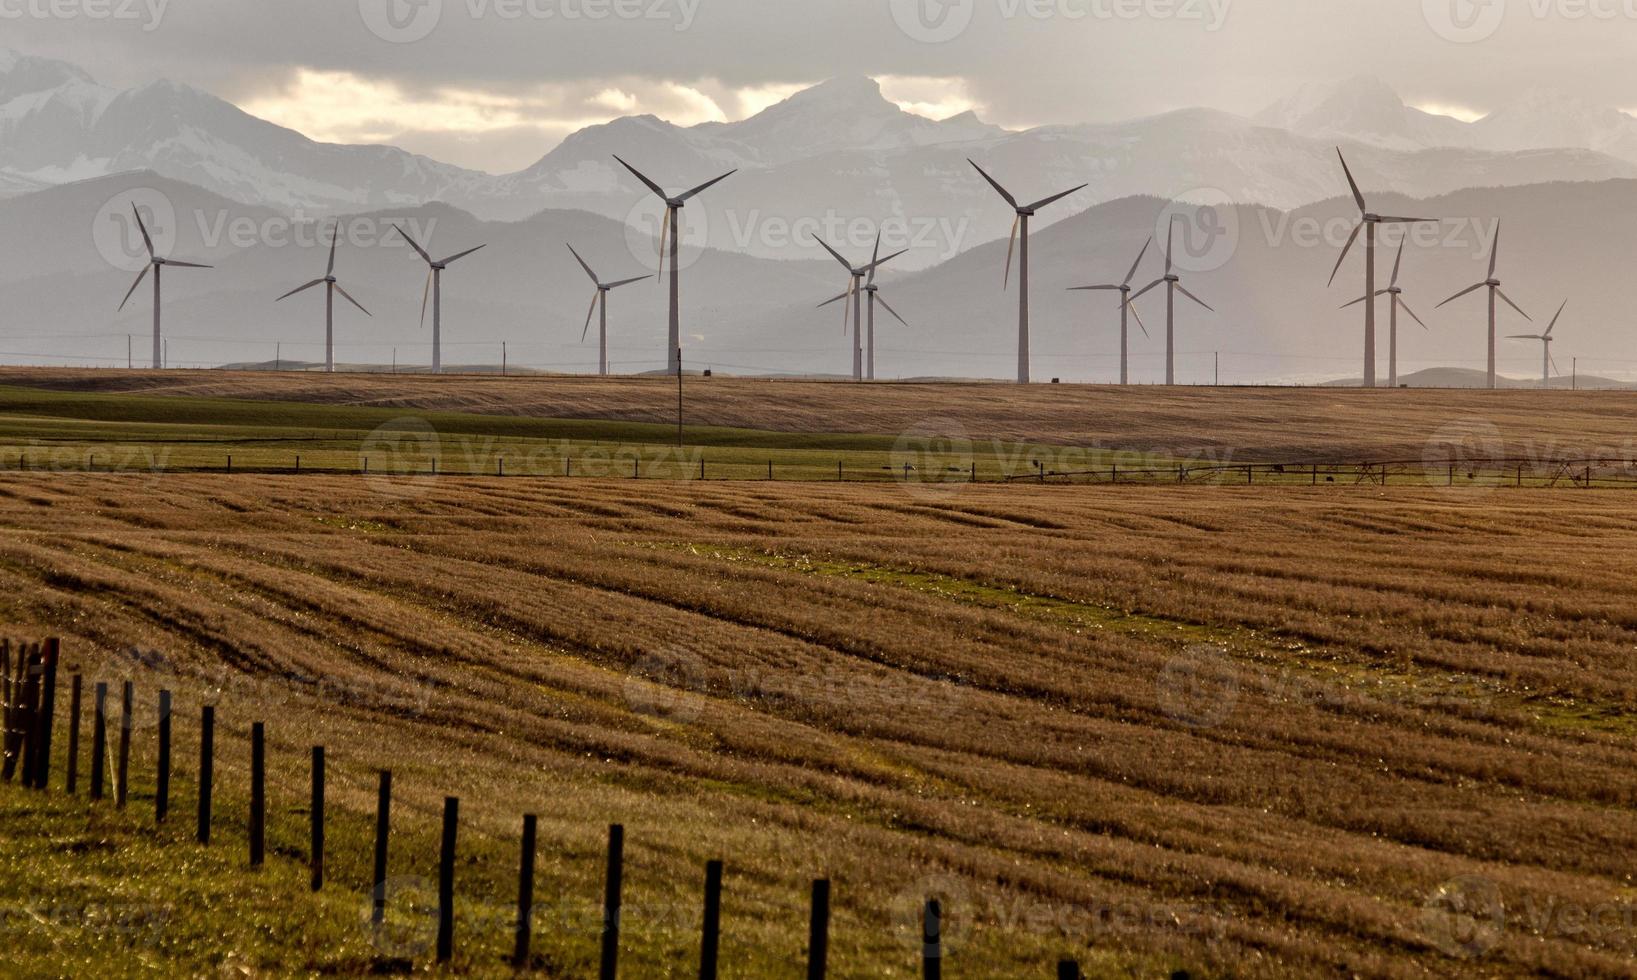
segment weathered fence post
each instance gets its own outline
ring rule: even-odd
[[[81,721],[83,676],[76,673],[71,677],[68,757],[65,784],[65,791],[71,795],[77,792],[79,748]]]
[[[767,464],[767,478],[770,482],[774,479],[773,464],[771,460]]]
[[[252,869],[263,866],[265,845],[265,726],[261,721],[252,724],[251,741],[251,772],[249,830],[249,862]]]
[[[91,781],[90,800],[102,800],[104,793],[104,780],[106,748],[106,710],[107,684],[99,681],[95,687],[93,714],[93,728],[90,777]]]
[[[831,882],[825,878],[813,881],[812,887],[807,980],[823,980],[826,974],[831,893]]]
[[[532,932],[533,902],[536,853],[537,815],[525,814],[523,821],[521,848],[516,929],[512,964],[519,969],[526,969],[529,961]]]
[[[372,881],[373,906],[372,911],[372,924],[378,928],[383,922],[387,897],[386,892],[392,775],[391,770],[384,770],[379,773],[376,827]]]
[[[622,825],[615,824],[609,827],[604,907],[601,942],[600,980],[616,980],[619,940],[622,878],[623,874],[623,844],[624,830]]]
[[[44,643],[42,658],[41,700],[37,717],[38,725],[37,749],[31,782],[24,781],[37,790],[47,790],[51,760],[51,746],[54,726],[57,670],[61,642],[56,638],[48,638]]]
[[[718,969],[720,927],[721,893],[724,865],[720,860],[707,861],[701,943],[700,980],[716,980]]]
[[[925,904],[923,919],[923,980],[941,980],[942,951],[941,946],[941,903],[936,899],[928,899]]]
[[[168,813],[171,758],[172,727],[171,723],[172,703],[172,693],[166,689],[159,692],[158,713],[158,751],[156,769],[155,824],[164,822]]]
[[[133,694],[133,684],[129,679],[122,683],[121,700],[121,714],[117,758],[115,796],[116,808],[123,808],[126,804],[128,796],[129,759],[132,730]]]
[[[325,861],[325,750],[323,746],[313,746],[311,756],[310,845],[310,887],[315,893],[323,888]]]
[[[1057,974],[1058,980],[1081,980],[1081,975],[1079,966],[1076,961],[1064,959],[1058,962]]]
[[[497,457],[497,476],[502,478],[505,476],[504,465],[504,457]]]
[[[438,899],[438,922],[436,958],[439,963],[447,963],[452,959],[454,934],[454,884],[458,821],[459,798],[447,797],[444,804],[439,872]]]
[[[199,844],[206,845],[210,844],[211,830],[214,748],[214,729],[215,707],[207,705],[201,708],[200,757],[198,784],[197,838]]]

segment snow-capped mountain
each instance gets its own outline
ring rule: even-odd
[[[1436,147],[1472,147],[1478,144],[1469,126],[1459,120],[1429,113],[1406,105],[1398,93],[1380,79],[1369,76],[1358,76],[1338,84],[1307,84],[1297,93],[1272,105],[1254,117],[1260,123],[1315,139],[1363,142],[1380,147],[1411,151]],[[1558,146],[1577,147],[1581,144],[1563,143]],[[1496,146],[1491,149],[1516,148]]]
[[[1472,124],[1476,145],[1492,149],[1522,150],[1572,146],[1586,148],[1637,162],[1637,118],[1616,108],[1596,105],[1566,94],[1544,90],[1535,90]]]

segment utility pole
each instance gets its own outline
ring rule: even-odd
[[[282,365],[281,342],[276,343],[275,370],[277,372],[282,372]]]
[[[684,443],[683,424],[683,378],[682,349],[678,346],[677,351],[678,412],[677,428],[679,449],[683,447]]]
[[[507,346],[505,340],[502,343],[502,375],[503,377],[507,376],[508,369],[507,362]]]
[[[1220,352],[1215,352],[1214,381],[1215,386],[1220,387]]]
[[[1573,359],[1572,366],[1572,390],[1577,391],[1578,389],[1578,359],[1577,357]]]
[[[392,347],[392,366],[391,373],[395,375],[397,372],[397,362],[396,347]]]

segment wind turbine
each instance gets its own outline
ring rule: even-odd
[[[433,314],[433,340],[432,373],[441,374],[441,274],[449,265],[486,247],[481,245],[441,260],[436,261],[410,236],[395,224],[394,228],[429,266],[429,274],[426,286],[423,290],[423,302],[421,322],[424,329],[428,292],[430,292]]]
[[[1501,290],[1502,283],[1496,276],[1500,227],[1497,223],[1490,259],[1488,278],[1460,292],[1439,304],[1440,308],[1466,295],[1486,287],[1489,291],[1488,312],[1488,389],[1497,388],[1496,351],[1497,296],[1504,301],[1527,320],[1534,321]]]
[[[681,334],[679,304],[679,251],[681,211],[689,200],[735,173],[736,169],[676,196],[670,196],[657,184],[615,154],[615,159],[642,182],[647,188],[664,201],[666,209],[659,242],[660,249],[659,276],[663,279],[667,236],[671,263],[669,309],[667,374],[677,374],[679,364]]]
[[[1120,336],[1120,382],[1122,386],[1129,384],[1128,358],[1128,313],[1135,315],[1135,308],[1130,305],[1132,282],[1148,249],[1152,246],[1152,237],[1144,245],[1126,278],[1118,284],[1071,287],[1070,291],[1119,291],[1121,295],[1120,302],[1121,323]],[[1148,333],[1139,315],[1137,321],[1146,338]]]
[[[334,301],[334,294],[338,292],[368,317],[373,315],[340,286],[334,274],[338,233],[338,222],[332,229],[332,242],[325,276],[297,288],[279,297],[278,302],[321,284],[326,286],[326,373],[333,373],[335,368],[333,319]]]
[[[582,344],[588,332],[592,316],[601,308],[599,346],[599,375],[608,376],[607,339],[607,294],[615,289],[650,278],[646,275],[607,283],[602,282],[592,269],[572,246],[568,244],[568,248],[596,286],[595,292],[582,334]]]
[[[1177,216],[1173,216],[1172,222],[1168,225],[1164,276],[1145,287],[1127,300],[1127,305],[1132,304],[1143,295],[1162,284],[1167,286],[1166,374],[1166,385],[1175,385],[1175,341],[1174,332],[1175,294],[1180,291],[1184,296],[1211,312],[1215,312],[1213,308],[1183,287],[1179,276],[1174,273],[1173,252],[1174,223]]]
[[[138,287],[151,270],[154,278],[153,289],[153,369],[160,370],[164,365],[164,352],[162,338],[162,324],[161,273],[165,266],[208,269],[213,266],[159,257],[156,253],[152,240],[134,203],[133,210],[149,259],[120,304],[119,311],[123,310]]]
[[[1337,152],[1352,194],[1360,212],[1359,224],[1355,226],[1333,270],[1329,285],[1333,284],[1342,265],[1359,236],[1361,230],[1365,231],[1366,247],[1365,322],[1364,387],[1376,388],[1376,306],[1374,300],[1378,294],[1376,289],[1375,252],[1379,225],[1428,223],[1439,219],[1383,216],[1370,211],[1339,147]]]
[[[1408,306],[1402,298],[1403,290],[1398,283],[1406,240],[1402,241],[1394,266],[1391,283],[1388,289],[1376,291],[1375,296],[1391,295],[1390,309],[1389,387],[1397,389],[1398,383],[1397,367],[1398,347],[1398,313],[1401,308],[1426,330],[1427,326]],[[1342,310],[1365,302],[1368,297],[1361,298],[1343,306]]]
[[[1029,221],[1039,210],[1084,188],[1086,184],[1027,205],[1020,205],[1012,194],[969,158],[969,162],[1014,210],[1016,215],[1010,238],[1004,283],[1008,287],[1014,247],[1018,242],[1021,229],[1019,335],[1018,384],[1030,383],[1029,293]]]
[[[1544,333],[1539,335],[1513,335],[1507,339],[1536,340],[1543,342],[1543,388],[1550,388],[1551,373],[1556,369],[1555,360],[1551,354],[1551,345],[1554,339],[1552,334],[1563,311],[1566,307],[1566,299]]]
[[[855,381],[864,380],[866,376],[862,324],[862,300],[864,293],[869,292],[871,299],[869,330],[869,364],[868,377],[873,381],[874,339],[874,304],[877,294],[872,291],[876,269],[908,251],[902,250],[884,258],[880,257],[880,235],[879,232],[870,264],[860,267],[854,267],[823,239],[813,236],[849,273],[848,288],[840,295],[820,304],[819,309],[839,301],[851,300],[850,308],[844,305],[843,331],[847,329],[849,315],[854,326],[853,375]]]

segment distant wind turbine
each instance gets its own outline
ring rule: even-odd
[[[326,286],[326,305],[325,309],[326,323],[326,373],[333,373],[335,369],[333,317],[334,305],[334,294],[338,292],[368,317],[373,315],[340,286],[335,276],[336,250],[338,238],[338,222],[332,229],[332,242],[325,276],[297,288],[279,297],[278,302],[321,284]]]
[[[1130,304],[1133,280],[1148,250],[1152,245],[1152,237],[1143,247],[1127,276],[1121,283],[1089,286],[1071,287],[1071,291],[1117,291],[1121,293],[1120,302],[1121,323],[1120,332],[1120,382],[1121,386],[1129,384],[1129,369],[1128,312],[1133,315],[1137,312]],[[1149,335],[1139,315],[1137,321],[1145,336]]]
[[[1029,220],[1041,209],[1075,193],[1088,185],[1084,184],[1069,190],[1027,205],[1020,205],[1013,195],[973,161],[968,161],[1016,212],[1009,243],[1004,285],[1008,286],[1014,246],[1018,244],[1021,230],[1021,246],[1019,250],[1020,286],[1018,374],[1018,384],[1028,384],[1030,379],[1029,290]]]
[[[1426,325],[1408,306],[1402,298],[1403,290],[1398,285],[1406,239],[1401,244],[1394,266],[1390,288],[1377,291],[1376,296],[1390,295],[1390,334],[1389,357],[1389,387],[1397,389],[1398,383],[1397,365],[1398,355],[1398,313],[1401,308],[1426,330]],[[1345,309],[1365,302],[1368,297],[1363,297],[1341,307]]]
[[[1130,298],[1127,303],[1132,304],[1144,294],[1163,284],[1167,286],[1166,369],[1166,385],[1175,385],[1175,293],[1179,292],[1208,311],[1215,312],[1213,308],[1183,287],[1179,276],[1174,272],[1173,253],[1173,242],[1175,215],[1173,221],[1168,225],[1164,276],[1145,287]]]
[[[165,354],[162,338],[162,300],[161,287],[162,271],[165,266],[208,269],[213,267],[208,265],[164,258],[157,255],[151,238],[142,219],[139,211],[133,203],[133,210],[150,262],[145,265],[119,306],[119,311],[123,310],[138,287],[151,270],[154,278],[153,289],[153,348],[152,357],[153,369],[158,370],[164,368]]]
[[[1372,388],[1377,386],[1376,345],[1376,287],[1375,254],[1379,224],[1413,224],[1434,222],[1439,219],[1384,216],[1371,212],[1339,148],[1337,153],[1353,196],[1360,212],[1360,219],[1343,249],[1330,279],[1331,286],[1361,231],[1365,231],[1366,271],[1365,296],[1362,301],[1365,309],[1364,370],[1364,386]]]
[[[432,370],[434,374],[441,373],[441,274],[449,265],[486,247],[481,245],[435,262],[424,248],[399,227],[393,226],[427,264],[430,270],[426,286],[423,290],[423,302],[421,322],[424,329],[428,292],[430,292],[433,315],[433,337]]]
[[[867,318],[869,341],[867,365],[867,375],[869,380],[875,380],[875,347],[874,343],[875,327],[875,307],[878,302],[901,324],[908,328],[908,323],[895,310],[880,293],[880,288],[874,281],[873,269],[863,290],[869,295]]]
[[[1551,354],[1551,345],[1554,339],[1552,334],[1567,304],[1566,299],[1545,331],[1539,335],[1513,335],[1507,339],[1530,340],[1535,340],[1543,342],[1543,377],[1542,388],[1550,388],[1551,375],[1556,368],[1555,361]]]
[[[1527,320],[1533,322],[1531,318],[1501,290],[1502,283],[1496,276],[1500,227],[1497,223],[1490,259],[1488,276],[1486,280],[1469,287],[1439,304],[1439,308],[1480,289],[1487,287],[1489,291],[1488,304],[1488,358],[1487,387],[1491,389],[1497,388],[1496,349],[1497,326],[1497,297],[1504,301]]]
[[[660,252],[659,277],[664,277],[665,249],[669,249],[671,266],[670,279],[667,374],[677,373],[681,339],[679,301],[680,295],[678,258],[679,260],[681,212],[689,200],[736,173],[736,169],[676,196],[670,196],[657,184],[616,155],[615,159],[642,182],[647,188],[664,201],[666,208],[659,241]]]
[[[650,278],[646,275],[607,283],[602,282],[597,275],[573,247],[568,245],[570,251],[595,285],[596,289],[582,333],[582,344],[588,332],[592,317],[601,308],[599,331],[599,375],[608,376],[607,337],[607,301],[608,293],[617,288]]]
[[[871,302],[869,329],[869,364],[868,377],[873,380],[873,355],[874,351],[873,309],[876,293],[872,291],[876,269],[907,252],[907,248],[884,258],[880,257],[880,235],[878,234],[871,262],[863,267],[854,267],[823,239],[813,236],[815,240],[847,270],[849,277],[847,289],[840,295],[822,303],[819,309],[839,301],[852,301],[844,307],[843,329],[845,333],[850,316],[853,327],[853,377],[856,382],[866,378],[865,353],[864,349],[862,300],[865,293],[870,292]]]

